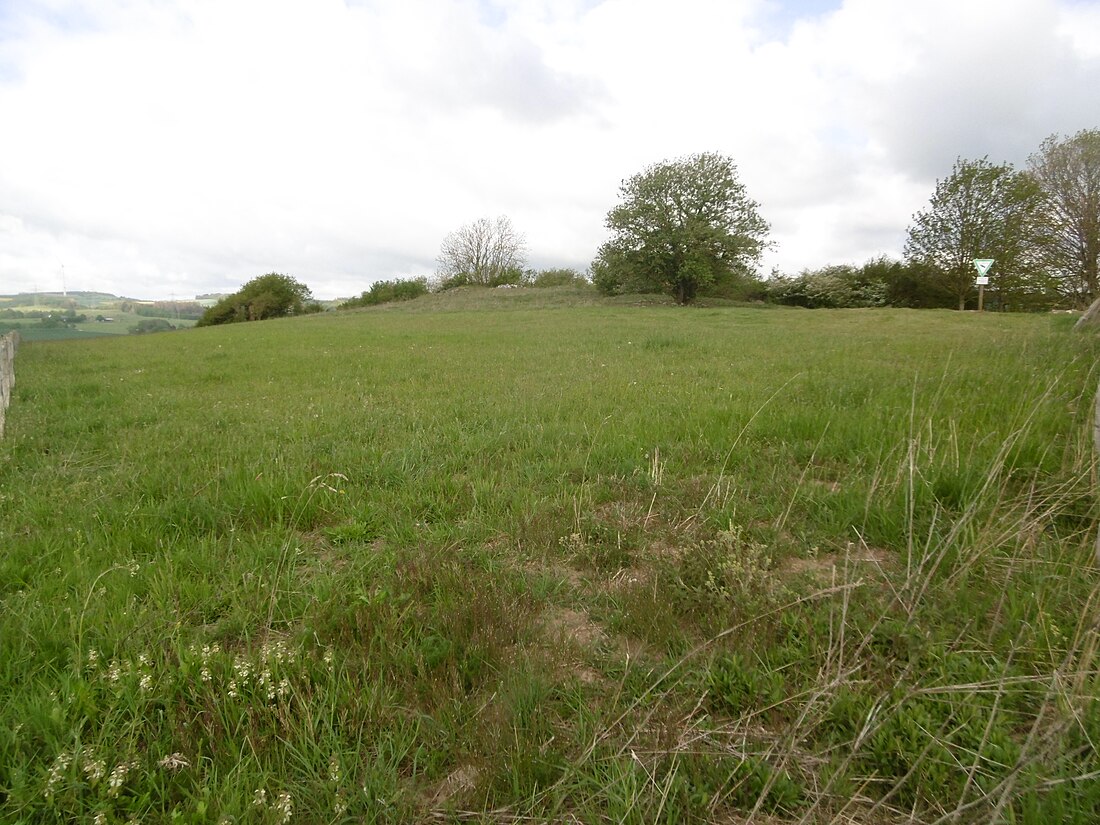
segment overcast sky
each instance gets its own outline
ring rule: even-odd
[[[603,222],[623,180],[654,162],[708,150],[730,155],[773,232],[763,272],[861,262],[879,253],[900,256],[907,225],[958,156],[1023,164],[1045,136],[1100,127],[1100,2],[1090,0],[322,0],[0,0],[0,293],[68,287],[157,299],[233,290],[252,277],[272,271],[293,275],[323,298],[356,295],[376,280],[432,274],[443,236],[478,217],[507,214],[528,240],[531,267],[587,267],[607,235]]]

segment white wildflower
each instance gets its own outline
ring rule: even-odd
[[[200,675],[202,682],[207,683],[211,682],[212,676],[209,668],[204,665],[201,669]]]
[[[239,694],[238,693],[238,686],[236,680],[230,680],[229,685],[228,683],[227,693],[230,698],[237,698]]]
[[[104,760],[100,759],[95,759],[93,752],[88,748],[84,748],[81,754],[81,764],[83,772],[88,778],[91,784],[97,783],[106,774],[106,764]]]
[[[261,788],[254,791],[253,805],[260,808],[266,804],[266,790]]]
[[[291,819],[293,806],[291,795],[287,792],[282,792],[272,805],[272,810],[279,814],[280,818],[280,823],[287,823]]]
[[[55,758],[48,775],[47,782],[44,795],[47,800],[51,799],[56,786],[60,783],[61,779],[71,763],[73,757],[68,753],[63,751]]]
[[[183,768],[190,767],[190,763],[181,753],[175,752],[161,759],[158,764],[163,768],[172,771],[177,771]]]
[[[341,769],[339,760],[337,755],[333,754],[330,758],[329,763],[329,780],[335,784],[339,784],[341,777]]]
[[[152,676],[147,673],[141,676],[139,683],[139,688],[142,693],[149,692],[152,688]]]
[[[132,767],[131,763],[122,762],[115,766],[108,779],[108,795],[112,797],[117,797],[126,779],[126,777]]]
[[[236,675],[242,686],[246,684],[252,673],[252,666],[250,662],[243,657],[237,657],[234,662],[233,668]]]

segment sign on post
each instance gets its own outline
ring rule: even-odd
[[[977,271],[978,275],[976,282],[979,287],[979,291],[978,312],[983,311],[984,295],[984,286],[989,284],[988,272],[994,262],[994,259],[973,259],[972,263]]]

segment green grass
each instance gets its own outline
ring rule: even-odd
[[[1090,429],[1100,341],[1071,333],[1072,318],[891,310],[825,311],[627,306],[552,290],[494,290],[370,310],[152,336],[24,345],[17,358],[17,386],[0,452],[0,820],[284,821],[325,822],[485,821],[690,822],[766,820],[784,822],[1093,822],[1100,814],[1097,684],[1096,493]]]

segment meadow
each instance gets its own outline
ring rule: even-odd
[[[0,820],[8,822],[467,822],[1090,823],[1100,820],[1097,567],[1093,555],[1098,509],[1092,422],[1100,337],[1071,332],[1071,317],[934,311],[628,306],[561,290],[419,299],[406,305],[148,336],[23,344],[0,462]]]

